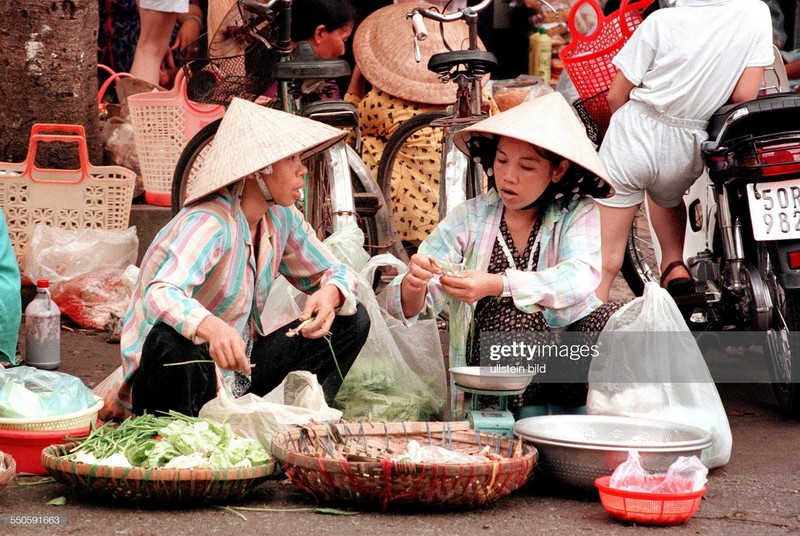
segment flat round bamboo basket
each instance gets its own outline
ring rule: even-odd
[[[272,452],[294,484],[320,500],[352,502],[385,509],[391,504],[454,508],[474,507],[488,503],[511,493],[526,483],[535,465],[538,454],[536,448],[521,441],[469,430],[467,421],[453,422],[363,423],[343,423],[299,427],[273,435]],[[424,445],[434,445],[462,453],[477,454],[489,451],[493,459],[487,462],[465,463],[415,463],[392,460],[393,455],[406,452],[407,443],[413,439]]]
[[[4,463],[4,469],[0,471],[0,490],[2,490],[13,482],[16,474],[16,463],[13,457],[7,453],[0,452],[3,457]]]
[[[213,469],[207,468],[181,469],[170,469],[124,468],[82,463],[63,458],[72,451],[74,442],[62,445],[54,445],[42,450],[42,464],[57,481],[94,495],[140,501],[153,500],[175,502],[196,502],[208,500],[222,501],[241,498],[275,472],[275,463],[271,461],[267,464],[246,468]]]

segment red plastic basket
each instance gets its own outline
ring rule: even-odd
[[[0,430],[0,451],[11,454],[15,460],[17,473],[30,473],[43,475],[47,474],[47,470],[42,466],[41,459],[42,450],[51,445],[67,443],[72,438],[84,437],[89,434],[90,426],[69,430],[52,430],[40,431],[18,430]]]
[[[703,495],[706,491],[706,486],[698,491],[679,493],[661,493],[641,492],[612,488],[610,486],[610,476],[606,476],[595,479],[595,485],[598,489],[601,502],[606,511],[615,519],[642,524],[655,525],[675,525],[683,523],[691,517],[698,509]]]
[[[620,9],[604,17],[598,2],[594,0],[580,0],[571,9],[568,20],[572,41],[561,50],[559,55],[581,99],[588,102],[584,105],[601,132],[606,130],[611,114],[605,94],[618,69],[610,62],[641,22],[643,11],[652,4],[652,0],[639,0],[630,3],[626,0],[621,1]],[[588,34],[582,34],[576,26],[575,19],[580,9],[585,6],[591,8],[595,13],[598,22],[594,31]]]

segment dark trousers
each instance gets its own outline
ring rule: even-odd
[[[290,338],[285,336],[286,331],[298,325],[300,321],[295,321],[256,341],[251,354],[251,361],[254,365],[249,392],[263,396],[279,385],[290,371],[305,370],[315,373],[323,389],[326,401],[331,404],[342,383],[342,375],[346,375],[367,339],[370,324],[369,315],[360,303],[354,316],[336,316],[331,328],[331,342],[333,352],[324,338],[310,339],[300,336]],[[165,324],[156,324],[148,335],[143,346],[142,356],[132,387],[133,412],[138,415],[173,410],[196,417],[203,405],[216,396],[216,375],[208,350],[208,344],[196,345]],[[194,363],[164,366],[168,364],[207,359],[208,363]]]

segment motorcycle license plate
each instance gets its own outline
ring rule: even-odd
[[[800,179],[777,182],[767,182],[755,184],[747,184],[747,192],[754,238],[760,241],[796,239],[800,238]]]

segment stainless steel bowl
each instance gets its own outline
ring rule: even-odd
[[[500,372],[494,371],[492,367],[470,366],[462,366],[460,367],[451,367],[449,370],[455,384],[462,387],[470,389],[493,391],[518,391],[526,388],[532,381],[534,373],[522,373]]]
[[[650,472],[664,472],[680,456],[700,456],[702,451],[712,445],[711,433],[699,428],[671,422],[637,418],[590,415],[550,415],[522,419],[515,423],[515,433],[525,441],[533,444],[540,451],[538,465],[544,478],[571,487],[592,491],[595,478],[612,474],[616,467],[627,459],[629,449],[640,452],[643,467]]]

